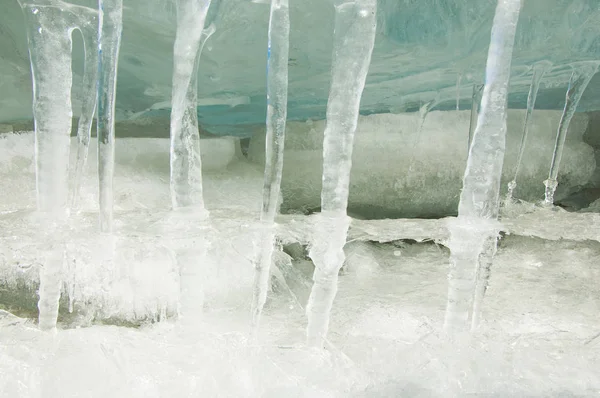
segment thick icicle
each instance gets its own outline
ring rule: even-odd
[[[600,61],[586,61],[572,64],[573,72],[569,82],[569,86],[566,95],[566,100],[562,116],[559,123],[555,146],[551,163],[548,179],[544,181],[545,189],[545,197],[544,204],[548,206],[553,206],[554,200],[554,195],[558,183],[557,179],[564,146],[570,122],[577,108],[581,98],[593,76],[597,72]]]
[[[208,214],[204,205],[202,186],[202,177],[197,110],[197,78],[199,59],[206,42],[216,29],[214,25],[204,28],[206,22],[216,18],[219,1],[214,1],[213,7],[210,0],[177,0],[177,29],[174,47],[174,62],[170,134],[171,138],[170,161],[170,185],[172,204],[174,211],[172,217],[172,228],[184,224],[191,225],[196,237],[182,240],[182,244],[176,246],[175,252],[180,273],[180,303],[179,316],[184,323],[193,322],[201,312],[203,305],[202,270],[201,266],[206,256],[209,243],[206,235],[209,231]]]
[[[523,130],[513,179],[508,184],[508,189],[505,203],[512,203],[514,190],[516,188],[518,175],[526,144],[529,130],[532,120],[532,116],[540,85],[540,83],[545,73],[552,67],[552,63],[548,61],[540,61],[533,66],[533,75],[527,102],[527,109],[523,126]]]
[[[98,153],[99,193],[100,219],[100,229],[104,232],[112,232],[113,206],[113,184],[115,149],[115,103],[118,62],[122,30],[122,10],[123,0],[98,0],[100,16],[98,35],[99,47],[98,55],[99,59],[98,68],[98,103],[97,126]]]
[[[335,19],[332,79],[327,108],[327,120],[323,147],[323,172],[321,202],[322,212],[318,222],[310,251],[310,256],[315,264],[314,282],[307,307],[308,322],[307,333],[307,343],[312,346],[322,347],[327,333],[330,313],[337,289],[338,274],[344,260],[343,248],[346,242],[349,219],[346,214],[354,134],[358,121],[360,101],[370,63],[376,31],[376,0],[362,0],[364,1],[347,2],[336,5]]]
[[[505,145],[507,100],[514,40],[521,7],[521,0],[499,0],[497,6],[492,29],[486,69],[486,81],[481,103],[481,109],[468,158],[459,205],[458,218],[449,225],[450,236],[449,245],[451,252],[450,260],[449,289],[444,328],[450,337],[468,330],[468,320],[471,308],[479,259],[485,248],[485,242],[496,242],[492,238],[496,236],[498,231],[497,220],[499,204],[499,192]]]
[[[282,177],[285,133],[287,113],[288,70],[289,38],[290,25],[288,0],[272,0],[268,36],[267,88],[266,153],[262,209],[260,219],[261,225],[258,238],[257,257],[255,261],[255,270],[252,309],[252,322],[255,332],[258,327],[262,310],[266,301],[273,250],[274,240],[274,222],[277,211]]]
[[[205,212],[202,189],[202,176],[197,111],[197,74],[199,58],[204,44],[214,29],[205,31],[204,26],[211,0],[177,0],[177,30],[174,48],[174,64],[172,98],[171,123],[170,181],[172,204],[174,209],[185,207],[195,209],[200,212]]]
[[[72,113],[71,97],[72,77],[72,31],[79,28],[85,35],[97,20],[98,14],[95,10],[55,0],[44,4],[20,3],[25,16],[33,82],[33,111],[35,123],[35,165],[38,209],[41,213],[40,221],[46,228],[47,236],[58,239],[51,243],[40,274],[39,325],[41,329],[53,329],[56,325],[60,295],[61,277],[64,253],[63,244],[60,240],[68,210],[70,137]]]
[[[480,84],[473,85],[472,100],[472,105],[471,109],[469,130],[468,141],[467,154],[469,152],[473,136],[477,123],[477,121],[484,85]]]

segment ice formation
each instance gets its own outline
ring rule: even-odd
[[[122,30],[123,0],[98,0],[100,18],[98,32],[99,53],[98,72],[98,108],[97,123],[98,151],[99,195],[100,217],[100,229],[104,232],[112,232],[113,222],[113,185],[115,146],[115,102],[118,64]]]
[[[178,0],[177,5],[177,34],[174,47],[174,63],[171,120],[171,191],[173,208],[190,207],[202,212],[204,208],[202,188],[202,170],[200,152],[200,141],[197,114],[197,86],[198,62],[205,43],[214,31],[215,27],[211,26],[205,29],[205,21],[212,0]]]
[[[554,205],[554,196],[558,183],[557,179],[565,142],[571,120],[573,117],[583,94],[592,78],[597,71],[600,64],[598,61],[586,61],[572,64],[573,71],[567,92],[563,114],[559,125],[553,154],[548,179],[544,181],[545,188],[545,196],[544,203],[549,206]]]
[[[43,213],[40,221],[47,230],[47,234],[50,244],[43,257],[44,265],[40,275],[39,308],[39,325],[41,329],[54,329],[57,321],[61,284],[60,276],[64,263],[64,245],[60,237],[66,230],[65,220],[68,212],[70,139],[72,110],[71,103],[72,74],[71,69],[72,31],[79,29],[85,37],[89,35],[91,29],[97,21],[97,11],[55,0],[40,4],[21,2],[25,17],[27,31],[33,81],[33,106],[35,122],[35,160],[38,209]],[[93,108],[89,105],[84,108],[85,119],[80,125],[80,134],[85,135],[89,131]],[[86,78],[86,85],[89,89],[89,74]]]
[[[254,287],[252,303],[252,324],[257,328],[260,320],[260,316],[267,296],[270,269],[272,260],[274,240],[275,217],[278,211],[283,165],[284,146],[287,112],[288,76],[289,37],[290,25],[288,0],[272,0],[271,5],[268,36],[267,83],[267,103],[266,140],[265,152],[266,156],[262,208],[260,217],[261,227],[259,231]]]
[[[338,273],[344,261],[344,254],[343,250],[349,225],[349,219],[346,214],[354,137],[358,119],[360,103],[375,41],[377,4],[375,0],[368,0],[360,2],[349,2],[336,4],[334,36],[334,50],[332,70],[332,79],[327,110],[327,126],[324,133],[323,154],[323,171],[321,201],[321,214],[318,222],[309,255],[315,263],[314,283],[307,306],[308,325],[307,330],[307,343],[312,346],[322,347],[326,338],[330,314],[337,289]]]
[[[179,315],[184,322],[195,321],[201,312],[204,304],[203,266],[205,266],[209,241],[210,227],[204,202],[202,180],[202,165],[197,111],[198,91],[198,64],[204,45],[216,29],[213,23],[205,29],[211,0],[177,0],[177,33],[174,45],[173,83],[170,134],[171,143],[170,152],[170,185],[171,201],[174,212],[169,218],[166,226],[168,233],[174,237],[173,248],[180,275]]]
[[[160,9],[177,20],[170,91],[172,103],[156,102],[145,111],[129,110],[143,128],[154,128],[153,111],[170,110],[170,138],[121,138],[115,146],[115,124],[119,111],[115,98],[124,1],[98,0],[98,11],[57,0],[19,1],[25,15],[33,80],[35,133],[5,134],[0,124],[0,184],[6,193],[0,207],[0,299],[11,289],[22,289],[16,308],[27,313],[28,293],[39,294],[39,329],[56,331],[58,315],[65,329],[48,335],[30,327],[27,321],[0,309],[0,395],[13,396],[201,396],[371,396],[464,395],[475,391],[510,396],[555,394],[558,389],[589,396],[598,392],[598,321],[599,273],[593,266],[600,252],[600,215],[522,202],[500,208],[500,189],[509,181],[508,204],[519,178],[519,198],[539,197],[541,177],[552,153],[550,175],[546,182],[546,204],[553,204],[561,157],[570,158],[561,172],[561,188],[568,192],[597,179],[589,115],[574,112],[600,61],[569,63],[573,70],[563,112],[534,109],[542,76],[553,88],[566,75],[558,62],[542,61],[526,67],[514,64],[513,45],[528,47],[538,38],[516,30],[523,0],[498,0],[490,40],[484,86],[466,65],[469,57],[446,70],[420,71],[433,86],[411,97],[422,82],[408,74],[397,79],[407,89],[401,103],[419,112],[392,115],[370,104],[359,117],[364,90],[373,100],[388,83],[373,60],[375,37],[411,44],[416,36],[443,37],[449,54],[457,41],[473,47],[487,29],[476,14],[496,1],[469,3],[472,8],[435,1],[425,12],[458,15],[465,36],[447,35],[456,23],[443,18],[423,28],[408,12],[424,3],[368,0],[336,0],[331,80],[325,120],[307,119],[304,108],[320,94],[290,77],[303,74],[297,64],[319,65],[323,51],[315,46],[315,59],[306,58],[290,40],[290,0],[271,0],[268,37],[266,131],[249,141],[201,134],[198,114],[205,105],[246,122],[259,93],[251,97],[246,86],[238,94],[210,50],[205,54],[208,98],[198,99],[198,67],[203,48],[215,30],[221,0],[177,0],[175,5],[132,0],[124,6]],[[82,32],[85,54],[78,136],[71,139],[72,37],[74,29]],[[225,12],[243,14],[244,25],[234,18],[210,40],[231,34],[249,47],[253,10],[264,10],[268,0],[237,1]],[[470,334],[471,344],[457,347],[436,332],[443,327],[451,338],[479,327],[486,295],[486,335]],[[593,1],[570,2],[568,25],[580,15],[592,14],[577,33],[583,36],[594,23]],[[509,83],[530,88],[526,110],[508,110]],[[308,16],[293,14],[302,22],[313,18],[311,29],[325,32],[330,15],[318,8]],[[247,335],[249,300],[254,337],[261,319],[268,326],[258,346]],[[389,62],[405,73],[405,56],[382,51]],[[473,84],[471,110],[460,111],[461,97]],[[309,79],[326,88],[327,72],[312,70]],[[143,90],[148,98],[166,90],[159,81]],[[390,219],[396,210],[431,219]],[[98,140],[89,139],[96,104]],[[492,263],[501,264],[495,283],[489,286]],[[531,3],[528,13],[560,2]],[[261,314],[270,287],[273,293],[268,313]],[[144,61],[127,56],[122,61],[139,66],[142,72]],[[288,345],[305,334],[308,347]],[[280,198],[287,204],[289,214],[279,214]],[[150,325],[178,315],[177,323]],[[499,231],[510,245],[498,248]],[[387,219],[368,219],[379,210]],[[447,252],[450,248],[450,273],[446,276]],[[558,130],[555,146],[547,134]],[[143,328],[97,325],[104,322]],[[458,196],[458,217],[446,217],[455,210]],[[289,98],[312,97],[287,104]],[[264,171],[254,163],[264,158]],[[301,10],[305,1],[291,4]]]
[[[506,199],[506,203],[510,203],[513,199],[513,194],[517,184],[517,180],[526,145],[529,131],[532,121],[532,117],[541,81],[544,75],[551,67],[552,63],[548,61],[540,61],[533,66],[533,74],[527,101],[527,108],[525,118],[523,125],[523,131],[514,173],[514,178],[509,182]]]
[[[478,271],[490,261],[486,258],[494,254],[498,230],[497,221],[499,206],[500,181],[504,159],[508,93],[512,56],[517,25],[522,4],[521,0],[502,0],[498,2],[492,30],[486,70],[486,81],[482,97],[481,108],[467,162],[460,199],[458,217],[450,226],[450,240],[448,244],[451,251],[447,309],[444,324],[445,331],[451,336],[458,335],[466,329],[473,303],[482,300],[480,296],[473,297],[476,278],[485,277],[485,273]]]

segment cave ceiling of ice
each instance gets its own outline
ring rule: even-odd
[[[379,0],[378,35],[361,107],[362,114],[413,111],[424,102],[439,98],[437,109],[455,109],[458,86],[462,110],[470,107],[472,84],[482,82],[496,0]],[[262,0],[222,0],[215,22],[217,30],[208,42],[200,62],[198,111],[202,129],[216,134],[249,135],[248,125],[264,124],[266,109],[266,45],[269,6]],[[600,58],[600,0],[526,0],[521,15],[517,35],[509,102],[511,108],[525,108],[532,66],[536,61],[549,60],[554,64],[553,70],[545,76],[537,103],[537,108],[558,109],[563,106],[565,89],[570,75],[569,63]],[[122,121],[143,117],[162,118],[168,116],[172,73],[172,49],[175,31],[175,0],[125,0],[123,37],[119,70],[117,104],[118,119]],[[295,0],[291,3],[289,118],[293,120],[319,119],[324,117],[329,85],[333,30],[333,0]],[[23,17],[16,0],[1,0],[0,19],[0,123],[31,120],[31,81]],[[600,73],[592,81],[581,102],[579,111],[600,110]],[[74,72],[80,77],[83,67],[83,48],[76,33],[74,48]],[[74,107],[77,114],[79,78],[74,83]],[[94,6],[96,0],[72,0],[73,3]]]

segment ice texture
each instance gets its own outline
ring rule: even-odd
[[[265,150],[266,159],[264,176],[262,208],[260,218],[263,227],[258,237],[257,257],[255,261],[255,276],[252,307],[252,322],[255,328],[258,328],[261,313],[266,301],[270,269],[272,261],[274,238],[273,232],[275,217],[279,209],[280,200],[280,189],[283,167],[284,146],[287,112],[289,38],[290,28],[288,0],[272,0],[271,7],[268,36],[267,87],[266,145]]]
[[[571,120],[576,111],[581,98],[593,76],[595,75],[600,65],[600,61],[588,61],[586,62],[576,63],[572,65],[573,71],[566,95],[564,110],[559,125],[556,138],[555,146],[550,167],[548,179],[544,181],[545,188],[545,196],[544,203],[549,206],[554,205],[554,196],[558,183],[558,174],[564,148],[565,141]]]
[[[110,232],[112,228],[114,195],[113,190],[113,183],[115,156],[115,109],[117,72],[123,25],[122,19],[123,7],[123,0],[98,0],[100,16],[98,35],[99,48],[98,79],[98,103],[97,126],[98,150],[99,196],[100,218],[100,229],[105,232]]]
[[[170,130],[171,140],[171,169],[170,173],[172,204],[173,208],[192,207],[204,212],[204,206],[202,188],[202,169],[200,151],[200,140],[198,128],[197,108],[198,64],[205,42],[216,29],[212,25],[205,30],[204,26],[211,0],[177,0],[177,33],[173,51],[174,57],[173,74],[171,124]]]
[[[337,289],[338,273],[344,261],[344,254],[343,250],[349,225],[349,220],[346,214],[348,199],[354,137],[358,122],[360,103],[375,41],[377,1],[373,0],[366,0],[359,2],[338,2],[335,7],[334,50],[332,64],[332,78],[327,109],[327,119],[323,145],[323,166],[321,200],[321,218],[317,224],[314,238],[310,251],[310,256],[315,264],[314,283],[307,306],[308,325],[307,330],[307,343],[312,346],[323,347],[326,337],[331,309]]]
[[[443,109],[455,109],[457,74],[462,73],[460,109],[470,108],[471,86],[481,84],[495,3],[488,0],[413,1],[401,3],[387,0],[380,5],[378,38],[372,60],[374,74],[368,78],[361,107],[363,112],[383,112],[420,106],[412,100],[430,101],[437,91],[443,91]],[[265,66],[266,31],[268,20],[268,5],[242,0],[232,0],[222,5],[223,19],[229,26],[211,37],[212,49],[204,54],[199,79],[203,99],[220,105],[216,107],[200,103],[201,124],[210,131],[220,133],[250,134],[247,124],[264,124]],[[555,88],[567,86],[570,73],[564,66],[574,61],[599,59],[600,11],[596,0],[532,0],[523,5],[523,19],[519,27],[511,85],[510,106],[525,109],[530,76],[519,74],[541,59],[549,59],[556,66],[540,89],[539,108],[560,109],[564,102],[564,92]],[[174,1],[152,0],[129,0],[125,6],[124,19],[127,29],[123,44],[118,86],[117,114],[121,120],[141,111],[156,112],[152,105],[171,102],[172,46],[176,32]],[[290,57],[295,73],[290,74],[290,98],[294,101],[289,113],[292,120],[323,117],[327,98],[332,38],[331,22],[333,14],[330,1],[307,0],[290,6],[295,25],[301,27],[303,34],[290,36]],[[31,118],[28,72],[27,68],[25,35],[17,1],[5,1],[0,20],[3,34],[0,40],[0,73],[3,77],[0,104],[0,124]],[[598,89],[600,77],[596,76],[579,107],[579,111],[600,110],[598,97],[591,94]],[[229,107],[230,98],[247,98],[246,103]],[[162,116],[167,119],[170,106],[165,104]],[[81,63],[81,55],[75,54],[76,64]],[[78,0],[82,4],[92,4],[91,0]]]
[[[478,269],[482,265],[479,261],[482,252],[490,246],[495,246],[498,227],[494,222],[498,219],[500,182],[504,158],[507,123],[507,100],[511,66],[516,30],[522,3],[522,0],[499,0],[492,29],[486,71],[486,78],[478,120],[469,152],[458,209],[458,219],[449,225],[450,233],[449,247],[451,251],[449,276],[448,297],[444,327],[447,334],[453,337],[465,331],[473,302],[473,292]]]

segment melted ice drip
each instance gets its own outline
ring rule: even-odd
[[[268,36],[267,89],[267,105],[265,163],[262,210],[260,218],[261,222],[257,245],[257,257],[255,261],[255,276],[253,290],[252,313],[252,324],[256,331],[258,327],[262,310],[266,301],[274,241],[274,222],[277,211],[282,177],[285,133],[287,113],[289,36],[290,28],[288,0],[272,0]]]
[[[492,29],[486,69],[486,79],[477,126],[475,130],[463,181],[463,189],[460,197],[458,218],[449,225],[450,236],[449,245],[451,251],[449,281],[449,289],[444,328],[450,337],[467,330],[480,255],[485,250],[485,244],[496,244],[499,193],[505,146],[507,100],[511,65],[516,29],[521,7],[521,0],[498,1]]]
[[[310,346],[322,347],[325,340],[329,322],[330,312],[336,294],[338,274],[344,260],[343,248],[346,242],[349,219],[346,214],[348,198],[353,141],[358,119],[360,102],[373,51],[376,29],[376,0],[348,2],[336,6],[335,20],[332,80],[327,109],[327,120],[323,147],[323,169],[321,201],[322,212],[313,239],[310,255],[315,264],[314,281],[307,308],[308,321],[307,342]]]

